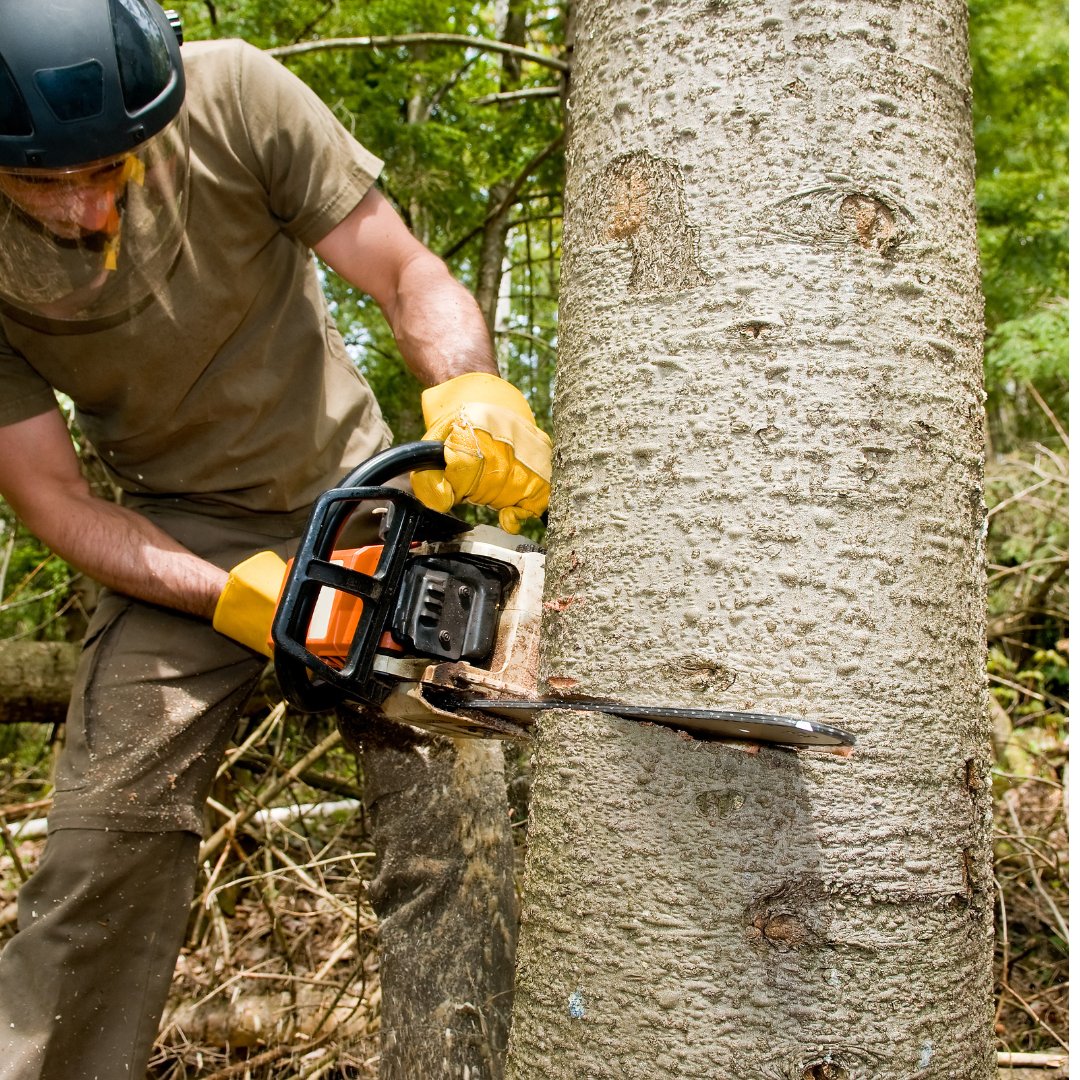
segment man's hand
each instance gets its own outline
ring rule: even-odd
[[[271,632],[287,573],[292,564],[286,563],[273,551],[263,551],[250,557],[232,569],[214,612],[213,623],[215,629],[265,656],[273,656]],[[352,592],[326,587],[321,590],[307,627],[306,647],[317,656],[343,660],[349,655],[363,611],[364,601]],[[383,551],[382,545],[369,545],[358,548],[335,549],[330,556],[330,562],[356,573],[370,576],[376,573]]]
[[[412,475],[413,491],[424,504],[443,513],[459,502],[466,501],[498,510],[500,524],[507,532],[518,533],[523,522],[546,511],[550,492],[551,444],[548,435],[537,427],[531,410],[523,395],[510,383],[487,373],[468,373],[426,390],[421,397],[426,430],[424,440],[444,442],[446,469],[417,472]]]
[[[213,626],[219,632],[268,657],[272,655],[270,631],[288,565],[275,552],[263,551],[249,558],[232,569],[216,605],[213,617]]]

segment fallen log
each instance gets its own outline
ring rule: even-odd
[[[79,647],[75,643],[4,640],[0,642],[0,723],[62,723],[66,713]]]
[[[80,647],[77,643],[9,640],[0,640],[0,724],[29,723],[61,724],[65,718]],[[243,710],[248,716],[267,709],[280,697],[270,668]]]

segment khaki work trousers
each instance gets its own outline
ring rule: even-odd
[[[204,803],[242,706],[263,671],[264,661],[197,619],[105,592],[92,620],[78,667],[43,860],[19,894],[19,931],[0,954],[0,1080],[141,1080],[166,1000],[195,885]],[[501,749],[494,744],[404,741],[381,730],[362,745],[365,783],[379,857],[370,895],[379,916],[383,989],[383,1080],[470,1076],[483,1080],[501,1076],[517,929]],[[142,512],[191,549],[226,569],[259,549],[289,555],[298,523],[285,519],[241,523],[157,508]]]

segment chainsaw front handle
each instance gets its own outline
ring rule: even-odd
[[[336,487],[324,493],[314,504],[279,600],[272,627],[275,669],[281,689],[289,703],[304,712],[323,712],[335,708],[347,696],[356,697],[356,686],[364,687],[369,704],[377,705],[387,689],[370,676],[376,650],[401,581],[411,544],[423,540],[447,540],[470,529],[461,519],[429,510],[410,493],[381,485],[412,471],[443,467],[443,444],[421,440],[384,450],[353,470]],[[348,655],[338,667],[307,649],[310,625],[322,590],[327,587],[351,594],[362,600],[362,612]],[[383,550],[375,571],[369,575],[334,564],[332,558],[337,536],[349,517],[364,503],[385,503],[388,509],[383,526]]]
[[[387,449],[360,464],[342,480],[337,487],[344,488],[380,485],[407,473],[427,469],[442,469],[445,463],[444,448],[442,442],[426,441],[416,441]]]

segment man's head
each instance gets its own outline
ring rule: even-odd
[[[0,298],[11,308],[52,319],[81,320],[111,317],[137,306],[172,265],[182,237],[187,205],[187,132],[178,23],[150,0],[0,0]]]

